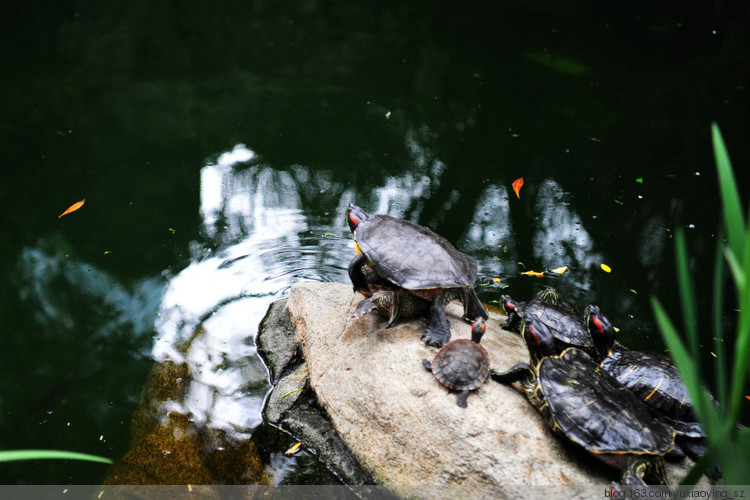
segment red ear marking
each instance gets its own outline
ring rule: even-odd
[[[600,321],[596,316],[592,316],[592,319],[595,325],[599,330],[601,332],[603,332],[604,328],[604,327]]]
[[[358,220],[354,217],[353,213],[350,213],[349,216],[350,221],[356,226],[358,225]]]
[[[534,338],[538,346],[541,345],[541,340],[538,335],[533,329],[532,327],[527,325],[527,327]]]

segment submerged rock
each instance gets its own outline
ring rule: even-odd
[[[456,395],[437,382],[423,367],[421,359],[432,359],[438,349],[427,347],[419,338],[424,329],[424,320],[401,321],[391,329],[383,329],[385,321],[375,315],[348,319],[361,297],[344,284],[306,282],[293,285],[288,298],[274,304],[261,325],[258,344],[271,369],[274,386],[264,413],[269,420],[299,436],[348,484],[381,484],[409,496],[431,497],[435,490],[408,488],[415,485],[431,485],[439,490],[454,487],[501,491],[503,485],[565,485],[610,484],[620,473],[557,439],[519,389],[488,381],[469,396],[466,410],[456,405]],[[489,351],[492,367],[503,370],[528,359],[528,353],[519,335],[500,329],[505,317],[492,312],[481,344]],[[461,319],[462,309],[457,302],[447,307],[453,338],[470,338],[470,326]],[[671,482],[677,483],[691,463],[687,460],[681,464],[667,464]]]

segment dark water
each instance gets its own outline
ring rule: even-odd
[[[275,482],[335,482],[309,453],[290,459],[282,453],[294,439],[261,423],[260,408],[268,377],[250,342],[267,305],[300,279],[343,281],[353,248],[342,214],[351,200],[376,213],[390,213],[428,226],[480,260],[480,298],[491,302],[505,292],[522,299],[551,284],[579,306],[596,301],[621,329],[623,342],[635,347],[663,350],[648,304],[654,294],[677,316],[672,235],[676,227],[687,227],[694,275],[702,290],[708,290],[720,213],[708,124],[719,122],[747,202],[750,107],[750,8],[743,2],[602,5],[596,2],[480,2],[380,3],[299,1],[205,4],[146,2],[59,2],[18,7],[3,14],[1,134],[4,179],[0,187],[4,237],[0,241],[0,317],[3,329],[0,368],[0,449],[45,448],[76,450],[119,459],[128,448],[131,417],[153,361],[181,358],[201,368],[183,408],[201,425],[254,438]],[[0,480],[6,483],[97,483],[107,474],[100,464],[44,461],[1,465]],[[199,326],[210,333],[186,354],[176,350]],[[569,266],[565,275],[530,279],[519,272]],[[83,209],[59,219],[64,208],[85,197]],[[522,175],[526,181],[518,199],[509,186]],[[707,349],[702,363],[712,372],[715,361]]]

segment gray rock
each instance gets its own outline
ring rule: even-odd
[[[281,299],[271,304],[267,313],[260,325],[256,342],[259,352],[268,366],[274,386],[267,398],[264,410],[264,417],[270,423],[293,434],[303,442],[306,447],[313,449],[321,459],[346,485],[366,485],[375,483],[370,474],[364,470],[334,428],[325,410],[318,405],[316,396],[309,386],[309,378],[306,363],[300,354],[300,347],[294,326],[290,318],[286,299]]]
[[[419,338],[425,327],[423,320],[400,321],[394,328],[384,330],[384,319],[371,315],[355,320],[347,319],[362,297],[352,293],[350,285],[304,282],[292,286],[287,305],[301,345],[311,388],[319,405],[330,418],[332,429],[369,477],[397,492],[413,497],[415,490],[406,485],[432,485],[436,488],[458,487],[500,492],[503,485],[565,485],[608,484],[619,476],[612,469],[557,439],[519,389],[489,381],[469,396],[466,410],[456,406],[456,396],[441,385],[422,367],[421,359],[432,359],[437,349],[427,348]],[[504,316],[492,313],[482,343],[490,354],[493,367],[502,370],[529,358],[520,336],[500,329]],[[454,302],[446,309],[454,338],[470,338],[470,326],[460,318],[463,309]],[[668,465],[671,481],[676,483],[691,463],[687,461],[680,465]],[[416,490],[419,497],[430,497],[429,490]]]

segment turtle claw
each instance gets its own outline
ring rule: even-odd
[[[426,345],[440,348],[444,346],[450,339],[450,332],[446,335],[440,332],[436,332],[433,330],[429,329],[423,334],[422,339]]]
[[[375,303],[370,299],[367,299],[360,301],[355,310],[351,315],[350,318],[359,318],[372,311],[376,308]]]

